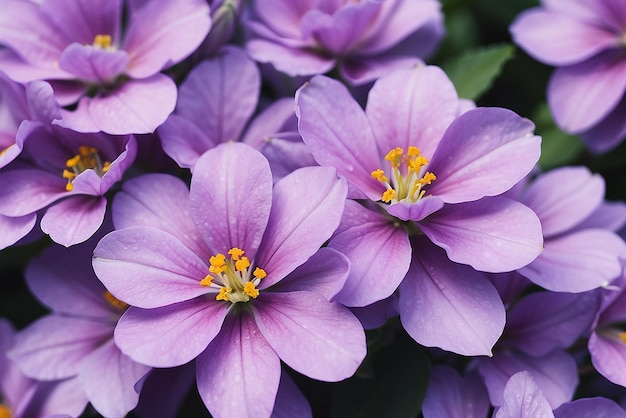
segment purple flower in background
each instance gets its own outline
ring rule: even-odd
[[[330,1],[309,0],[294,2],[290,0],[271,0],[253,3],[249,14],[244,16],[243,22],[250,35],[245,48],[256,61],[272,64],[278,71],[294,76],[324,74],[337,65],[343,78],[353,85],[359,85],[372,81],[394,69],[410,67],[433,51],[443,34],[443,25],[439,2],[435,0],[422,0],[354,1],[350,0]]]
[[[114,222],[117,230],[104,237],[96,247],[93,264],[96,273],[108,289],[131,305],[116,327],[115,342],[134,360],[156,367],[174,367],[196,359],[197,390],[214,417],[270,416],[273,409],[289,410],[300,397],[280,396],[281,360],[293,369],[312,378],[328,381],[341,380],[353,375],[366,352],[364,332],[358,320],[344,306],[328,300],[343,286],[349,266],[347,259],[337,251],[320,247],[330,236],[339,223],[347,191],[345,180],[338,179],[334,169],[325,167],[302,168],[283,178],[274,187],[268,162],[259,152],[245,144],[233,142],[219,145],[205,153],[196,163],[189,191],[182,181],[167,175],[148,175],[126,182],[114,202]]]
[[[451,367],[438,365],[432,368],[428,387],[422,407],[423,418],[487,418],[490,408],[489,399],[485,388],[477,375],[469,373],[463,377]]]
[[[623,272],[622,275],[615,283],[619,290],[613,289],[603,290],[602,307],[595,320],[592,333],[589,339],[588,346],[592,362],[597,371],[613,383],[626,387],[626,291],[626,279]]]
[[[127,22],[123,20],[124,0],[46,0],[39,2],[13,0],[3,2],[3,11],[0,17],[0,44],[8,47],[0,52],[0,68],[16,81],[49,80],[53,85],[56,99],[62,106],[77,105],[75,110],[63,110],[56,123],[80,132],[104,131],[110,134],[147,133],[154,131],[174,109],[177,91],[174,81],[160,72],[185,58],[195,50],[208,33],[211,23],[208,4],[203,0],[154,0],[142,2],[129,1]]]
[[[534,58],[544,63],[557,67],[550,80],[547,92],[548,102],[556,122],[565,132],[580,134],[591,151],[605,152],[617,146],[626,135],[626,120],[623,116],[626,111],[626,16],[622,0],[581,0],[551,1],[543,0],[542,6],[525,11],[512,23],[510,30],[516,43]]]
[[[592,174],[586,167],[562,167],[538,176],[519,196],[518,200],[533,209],[541,221],[544,238],[544,250],[533,262],[518,271],[533,282],[549,290],[559,292],[583,292],[602,286],[606,286],[623,272],[620,259],[626,257],[626,244],[614,231],[620,230],[626,220],[626,205],[622,203],[608,203],[604,201],[605,183],[601,176]]]
[[[504,391],[504,401],[501,408],[497,409],[494,418],[585,418],[589,417],[600,418],[626,418],[626,412],[613,401],[605,398],[585,398],[565,403],[553,411],[544,394],[533,378],[534,374],[527,371],[520,371],[512,376],[506,384]]]
[[[104,196],[115,183],[121,180],[123,174],[133,162],[136,152],[135,138],[131,135],[113,136],[102,133],[80,133],[48,123],[59,110],[52,98],[50,85],[45,82],[32,82],[28,88],[29,103],[40,120],[26,121],[21,124],[17,136],[24,143],[19,165],[11,164],[0,172],[0,216],[20,219],[28,216],[35,217],[35,212],[48,207],[41,221],[41,228],[56,242],[68,246],[85,241],[98,229],[103,222],[107,201]],[[24,235],[31,229],[22,228]],[[35,224],[31,221],[30,228]]]
[[[299,129],[305,143],[319,164],[333,167],[349,181],[349,197],[362,201],[347,201],[342,222],[328,245],[348,256],[352,263],[348,280],[338,296],[339,301],[349,306],[364,306],[388,297],[400,286],[399,312],[404,327],[419,343],[469,355],[489,354],[504,325],[504,309],[497,292],[486,277],[475,271],[500,272],[515,270],[531,262],[541,252],[542,240],[539,220],[528,207],[499,195],[512,187],[532,169],[540,154],[540,138],[532,134],[533,124],[508,110],[495,108],[476,108],[459,115],[461,105],[453,85],[440,68],[420,66],[409,70],[399,70],[378,80],[370,91],[365,113],[342,84],[323,76],[316,76],[296,93]],[[463,338],[459,334],[459,323],[463,323]]]
[[[118,319],[128,306],[106,290],[94,275],[91,265],[93,243],[91,239],[86,243],[68,249],[57,246],[48,249],[30,263],[25,273],[28,285],[33,294],[53,312],[39,319],[18,334],[10,356],[28,376],[40,380],[52,380],[76,377],[88,399],[98,412],[107,417],[122,417],[136,406],[139,397],[135,384],[151,369],[133,361],[119,350],[113,341],[113,332]]]
[[[262,151],[269,160],[275,178],[282,177],[297,168],[307,165],[316,165],[303,143],[297,131],[293,99],[282,99],[275,102],[253,120],[245,131],[246,126],[257,106],[261,83],[259,72],[254,62],[240,49],[233,47],[224,47],[212,59],[203,61],[194,68],[180,87],[176,110],[157,131],[164,149],[181,167],[192,168],[203,153],[223,142],[240,140]]]
[[[15,338],[15,331],[9,322],[0,318],[0,416],[12,418],[48,418],[52,416],[79,416],[86,406],[88,401],[77,379],[73,378],[46,382],[39,382],[24,375],[15,363],[7,357],[7,352],[13,347]]]
[[[484,380],[492,404],[496,406],[502,405],[504,397],[503,392],[509,378],[519,371],[527,370],[532,372],[538,385],[552,407],[557,407],[564,402],[571,400],[578,381],[576,364],[572,356],[565,351],[580,337],[588,332],[598,306],[598,298],[596,293],[558,293],[543,291],[529,294],[515,303],[508,311],[505,330],[495,347],[493,358],[479,358],[475,360],[477,368]]]

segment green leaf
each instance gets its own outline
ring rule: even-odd
[[[499,44],[490,46],[477,48],[470,50],[459,56],[444,62],[442,66],[454,84],[460,97],[469,99],[476,100],[489,89],[495,79],[500,73],[501,69],[506,62],[513,57],[515,49],[511,44]]]
[[[535,134],[542,136],[542,152],[538,164],[543,170],[547,170],[561,166],[571,164],[575,162],[585,148],[580,138],[563,132],[555,123],[552,117],[549,109],[546,103],[542,103],[534,113],[532,119],[536,125]]]

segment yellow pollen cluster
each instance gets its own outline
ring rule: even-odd
[[[209,273],[200,281],[199,285],[219,289],[216,296],[216,300],[228,301],[232,303],[243,302],[247,302],[251,298],[255,298],[259,295],[259,291],[256,287],[267,274],[263,269],[257,267],[251,272],[250,270],[251,262],[244,254],[243,250],[234,246],[226,253],[231,257],[227,258],[224,254],[219,253],[209,258]]]
[[[97,34],[94,38],[93,46],[96,47],[107,50],[111,50],[112,48],[112,38],[110,35],[106,34]]]
[[[622,342],[622,343],[626,344],[626,332],[620,332],[618,336],[619,336],[619,338]]]
[[[88,169],[92,169],[101,177],[107,172],[110,166],[110,162],[102,162],[95,147],[85,146],[79,146],[79,153],[66,161],[66,167],[63,171],[63,178],[67,179],[66,191],[74,190],[72,182],[76,176]]]
[[[386,203],[391,203],[404,202],[411,203],[416,202],[422,198],[426,191],[422,189],[424,185],[429,185],[437,178],[432,172],[426,172],[422,175],[420,175],[422,168],[428,164],[428,159],[421,155],[421,151],[416,146],[409,146],[406,152],[400,147],[395,148],[389,151],[385,157],[385,160],[389,161],[392,169],[391,182],[384,171],[380,168],[375,170],[371,173],[372,177],[385,185],[387,190],[382,193],[381,200]]]
[[[13,416],[12,412],[11,411],[8,406],[1,404],[0,405],[0,418],[12,418]]]
[[[105,291],[104,296],[104,297],[109,304],[113,307],[121,311],[124,311],[128,309],[129,305],[126,303],[118,299],[114,296],[108,291]]]

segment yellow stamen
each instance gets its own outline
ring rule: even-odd
[[[108,291],[105,291],[104,296],[104,297],[109,304],[113,307],[121,311],[125,311],[129,306],[128,304],[118,299]]]
[[[388,152],[384,159],[390,161],[391,164],[393,168],[398,168],[400,164],[400,159],[403,153],[402,149],[398,147],[396,147]]]
[[[67,160],[66,165],[69,169],[70,168],[77,166],[80,163],[81,159],[81,155],[77,155]]]
[[[98,47],[104,49],[111,49],[112,43],[112,38],[110,35],[106,34],[97,34],[94,38],[93,46]]]
[[[217,296],[216,295],[216,300],[220,300],[229,301],[229,293],[233,292],[232,291],[232,289],[228,287],[222,287],[219,292]]]
[[[2,404],[0,404],[0,418],[12,418],[13,416],[11,409],[7,406]]]
[[[207,275],[200,281],[200,285],[203,286],[210,287],[212,284],[213,278],[211,275]]]
[[[232,259],[236,261],[240,259],[240,258],[244,253],[244,251],[236,247],[232,247],[228,252]]]
[[[437,178],[432,172],[425,172],[422,177],[420,174],[429,161],[426,157],[422,156],[419,148],[414,146],[409,146],[405,154],[402,148],[397,147],[389,151],[384,158],[391,163],[391,176],[387,177],[382,169],[377,169],[371,172],[372,177],[385,185],[386,189],[381,196],[381,201],[387,203],[396,203],[400,202],[411,203],[418,202],[424,195],[426,191],[421,188],[425,185],[429,185]]]
[[[258,267],[256,267],[253,273],[253,276],[257,279],[262,279],[266,277],[267,275],[267,274],[264,269],[262,269]]]
[[[236,260],[235,265],[236,270],[242,272],[246,270],[250,265],[250,262],[248,258],[247,257],[243,257],[240,259]]]
[[[244,293],[253,298],[256,298],[259,294],[259,290],[257,290],[255,284],[251,282],[246,282],[244,286]]]
[[[384,175],[384,171],[381,169],[377,169],[371,173],[371,176],[375,179],[380,182],[388,183],[389,181],[389,179]]]
[[[396,194],[396,191],[393,189],[387,189],[382,195],[382,196],[381,200],[386,203],[388,203],[395,198]]]
[[[98,151],[95,147],[87,146],[82,145],[78,149],[78,154],[74,156],[66,161],[66,168],[63,170],[62,177],[68,180],[65,189],[69,191],[73,190],[72,181],[81,173],[89,169],[94,170],[101,178],[109,170],[110,162],[106,162],[102,163]]]

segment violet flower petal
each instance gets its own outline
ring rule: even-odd
[[[133,361],[116,347],[112,338],[110,340],[86,357],[80,366],[79,379],[84,390],[91,403],[101,415],[113,417],[123,417],[138,404],[139,394],[133,386],[151,369],[147,366],[142,365]]]
[[[193,122],[213,143],[217,144],[232,140],[238,140],[247,122],[252,115],[256,107],[260,90],[260,74],[254,62],[240,48],[226,47],[221,49],[213,59],[203,61],[192,70],[180,87],[176,111],[178,115],[182,115]]]
[[[560,292],[583,292],[607,285],[622,272],[620,258],[626,254],[626,246],[623,240],[613,232],[597,229],[588,229],[565,235],[559,238],[551,239],[546,241],[544,251],[530,264],[517,270],[523,275],[533,282],[549,290]]]
[[[18,217],[31,214],[68,194],[65,190],[66,181],[60,174],[56,175],[42,170],[34,169],[17,169],[6,171],[0,174],[0,207],[0,214],[13,217]]]
[[[56,0],[42,2],[40,7],[43,14],[66,39],[78,42],[82,44],[92,44],[96,34],[111,35],[115,44],[119,39],[122,18],[123,0]]]
[[[157,131],[164,151],[169,156],[182,168],[188,168],[192,169],[199,158],[205,151],[215,147],[217,144],[214,139],[206,135],[205,131],[202,130],[190,120],[176,114],[171,114],[165,122],[158,127]]]
[[[626,135],[626,120],[622,117],[626,110],[626,96],[606,117],[589,129],[581,133],[580,136],[587,147],[594,153],[604,153],[616,147]]]
[[[200,233],[213,251],[225,254],[230,248],[237,247],[245,251],[248,258],[252,261],[256,254],[268,222],[272,200],[272,177],[268,162],[261,153],[246,144],[233,142],[222,144],[206,152],[196,163],[190,189],[190,213]],[[247,167],[243,171],[240,167]]]
[[[532,261],[541,253],[543,245],[540,223],[534,212],[518,202],[498,196],[445,207],[419,222],[420,229],[437,245],[445,249],[450,259],[456,262],[470,265],[479,271],[494,272],[503,272],[510,271],[523,267]]]
[[[432,66],[423,66],[410,69],[397,71],[378,80],[370,90],[366,108],[366,113],[376,137],[380,155],[384,157],[392,148],[399,147],[405,150],[411,145],[418,147],[426,158],[431,158],[444,133],[457,114],[458,98],[454,85],[440,68]]]
[[[50,24],[42,12],[38,4],[30,2],[13,1],[3,3],[3,12],[0,17],[0,43],[10,48],[24,60],[29,62],[31,66],[54,68],[54,64],[59,57],[61,52],[68,43],[57,29]]]
[[[320,249],[303,264],[298,267],[283,279],[271,290],[276,291],[285,292],[302,290],[314,292],[323,296],[329,301],[333,300],[337,293],[342,289],[350,269],[350,263],[346,256],[331,248],[325,247]]]
[[[123,73],[127,66],[130,60],[129,54],[125,51],[108,51],[99,47],[74,42],[64,50],[59,59],[59,66],[64,70],[74,75],[85,82],[102,84],[113,81],[115,77]]]
[[[594,175],[585,167],[563,167],[540,175],[526,190],[522,195],[521,202],[533,209],[541,221],[544,237],[548,237],[568,230],[589,216],[600,205],[604,198],[605,186],[604,179],[599,175]]]
[[[534,381],[532,374],[527,371],[521,371],[510,377],[504,389],[502,406],[497,411],[494,418],[555,418],[550,405],[540,389]]]
[[[208,263],[200,258],[175,237],[166,232],[151,227],[131,227],[115,231],[102,238],[94,250],[93,268],[101,282],[117,297],[130,305],[145,308],[159,307],[194,298],[207,293],[210,289],[200,285],[200,281],[208,274]]]
[[[293,77],[305,75],[324,74],[333,68],[336,62],[335,59],[316,54],[306,49],[293,48],[261,39],[252,39],[246,43],[245,47],[247,52],[255,61],[263,63],[271,63],[276,70]]]
[[[610,231],[617,232],[623,227],[626,222],[626,203],[622,202],[611,202],[603,201],[591,215],[581,222],[576,225],[573,231],[577,231],[585,229],[602,229]]]
[[[535,125],[527,119],[521,117],[509,110],[500,108],[477,108],[464,113],[452,122],[446,131],[426,169],[438,177],[427,189],[427,193],[437,196],[447,203],[455,203],[477,200],[485,196],[498,195],[508,190],[531,171],[539,158],[541,138],[532,134]]]
[[[368,209],[353,201],[347,201],[343,218],[356,223],[347,228],[340,226],[341,230],[329,241],[329,246],[345,254],[351,262],[350,273],[343,288],[337,296],[337,300],[347,306],[365,306],[389,296],[395,291],[407,272],[411,258],[411,246],[409,242],[407,231],[402,228],[394,226],[393,222],[383,215],[372,210]]]
[[[229,418],[255,418],[259,416],[270,416],[273,409],[281,375],[280,359],[258,329],[250,315],[245,314],[229,316],[219,334],[210,345],[196,360],[196,373],[198,390],[202,399],[213,416]]]
[[[156,74],[148,78],[128,81],[105,96],[83,97],[78,103],[76,110],[72,111],[62,110],[63,120],[56,122],[60,125],[79,132],[94,132],[103,131],[109,134],[120,135],[132,133],[138,134],[154,132],[157,127],[163,123],[176,106],[177,89],[173,80],[164,74]]]
[[[371,177],[371,172],[379,168],[381,163],[375,137],[364,112],[350,95],[346,87],[337,81],[323,76],[316,76],[296,92],[296,112],[299,122],[299,130],[305,143],[319,164],[335,167],[339,175],[346,177],[373,200],[378,201],[384,190],[384,186]]]
[[[37,220],[36,212],[22,217],[11,217],[0,215],[0,229],[2,233],[0,236],[0,250],[8,247],[14,244],[29,233],[33,228]]]
[[[553,115],[558,125],[567,132],[578,133],[587,130],[599,122],[610,113],[621,100],[626,89],[626,63],[618,48],[597,55],[582,63],[556,69],[549,82],[547,92],[548,102]]]
[[[515,43],[521,47],[537,60],[552,66],[563,66],[575,64],[589,58],[605,49],[616,47],[618,42],[618,36],[613,32],[595,24],[558,11],[540,8],[534,8],[522,13],[513,23],[510,28]]]
[[[626,386],[626,373],[623,371],[626,370],[626,346],[620,338],[616,335],[611,335],[609,331],[605,331],[605,334],[599,334],[597,330],[589,337],[588,347],[593,365],[598,372],[607,379],[614,383],[622,386]]]
[[[476,375],[460,376],[457,371],[448,366],[437,365],[432,368],[428,387],[422,407],[423,418],[487,418],[490,407],[489,401],[485,387]]]
[[[29,288],[36,298],[47,307],[58,314],[103,320],[111,320],[113,309],[104,297],[105,288],[96,278],[92,270],[91,262],[92,246],[87,244],[69,249],[65,249],[60,246],[54,246],[47,249],[29,263],[25,271],[25,277]]]
[[[433,245],[425,239],[413,240],[413,259],[406,277],[400,285],[400,296],[398,307],[402,324],[411,337],[421,344],[432,347],[437,347],[463,355],[473,356],[482,355],[491,356],[491,349],[502,333],[505,322],[505,310],[495,287],[482,275],[467,266],[451,262],[442,250]]]
[[[386,209],[389,214],[403,221],[413,221],[417,222],[422,220],[428,216],[442,208],[444,206],[444,202],[439,198],[435,196],[427,196],[414,203],[410,203],[400,202],[386,206]]]
[[[536,357],[544,356],[555,349],[567,349],[581,336],[587,333],[599,306],[599,301],[596,294],[588,292],[580,294],[545,292],[536,292],[528,295],[515,304],[508,313],[505,332],[500,342]]]
[[[294,417],[305,418],[312,418],[312,411],[308,401],[293,381],[289,374],[283,370],[280,377],[280,381],[271,418],[290,418]]]
[[[288,293],[276,292],[267,292],[253,307],[256,324],[267,341],[285,363],[298,372],[315,379],[326,381],[339,381],[351,376],[356,370],[365,356],[366,351],[364,331],[359,321],[351,312],[341,305],[329,302],[322,296],[316,293],[305,291],[293,291]]]
[[[153,173],[131,179],[123,183],[121,192],[117,193],[113,202],[113,219],[116,229],[120,229],[135,226],[153,227],[169,233],[177,238],[196,254],[207,259],[212,255],[198,231],[189,214],[189,190],[186,184],[178,178],[167,174]]]
[[[83,196],[77,196],[64,200],[49,208],[41,220],[41,228],[43,232],[49,235],[53,241],[67,247],[83,242],[90,238],[101,227],[106,211],[107,201],[105,197]]]
[[[132,58],[126,73],[133,78],[142,78],[149,77],[187,57],[199,46],[209,32],[211,25],[210,10],[208,4],[202,0],[166,0],[157,2],[153,1],[145,3],[141,8],[133,11],[129,21],[123,47],[129,53]]]
[[[199,298],[154,309],[129,308],[120,319],[115,329],[115,343],[123,352],[131,357],[134,361],[155,367],[170,367],[179,366],[192,360],[202,353],[219,332],[228,311],[226,304],[200,296]]]
[[[52,314],[39,319],[20,332],[17,336],[15,345],[8,356],[18,364],[25,374],[36,379],[49,380],[63,379],[78,374],[81,362],[101,344],[112,336],[114,324],[73,317]]]
[[[613,401],[609,399],[598,397],[591,398],[579,399],[566,403],[562,405],[554,411],[555,418],[626,418],[626,411]]]
[[[545,356],[537,358],[515,351],[505,351],[499,352],[492,358],[478,358],[478,370],[484,379],[492,405],[499,406],[503,404],[504,398],[503,392],[508,379],[517,372],[526,370],[531,372],[536,383],[546,397],[552,408],[556,408],[563,403],[571,400],[578,382],[578,374],[575,361],[569,354],[559,350],[556,350]]]
[[[265,288],[279,281],[315,254],[325,241],[329,239],[339,224],[344,207],[347,191],[346,180],[337,178],[336,171],[333,167],[304,167],[294,172],[277,182],[274,187],[271,211],[265,232],[256,259],[257,264],[268,273],[261,283],[260,288]]]

